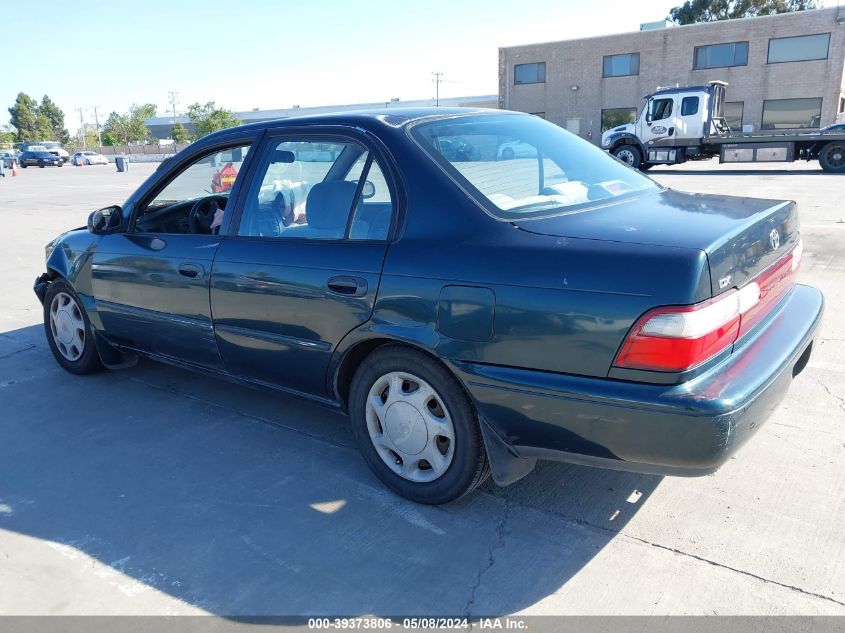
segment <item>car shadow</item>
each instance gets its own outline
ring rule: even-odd
[[[222,616],[291,615],[497,615],[523,610],[558,591],[579,574],[640,510],[662,478],[542,462],[529,477],[504,490],[489,482],[478,493],[444,507],[424,507],[397,497],[374,478],[355,451],[345,418],[336,412],[286,396],[251,389],[143,360],[130,370],[77,377],[62,371],[51,357],[39,325],[0,333],[0,549],[17,553],[4,563],[37,613],[84,613],[96,608],[88,596],[97,595],[109,613],[176,613],[200,610]],[[20,611],[13,592],[4,598],[6,614]],[[46,574],[71,574],[72,585],[50,580]]]

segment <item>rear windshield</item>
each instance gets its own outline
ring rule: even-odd
[[[529,115],[469,115],[423,123],[412,128],[411,134],[424,149],[463,187],[495,216],[501,219],[514,220],[555,215],[660,190],[655,182],[619,162],[594,145],[538,117]]]

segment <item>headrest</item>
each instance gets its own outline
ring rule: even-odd
[[[315,184],[308,193],[306,208],[308,226],[318,229],[330,229],[345,228],[357,187],[357,183],[348,181],[329,181]]]

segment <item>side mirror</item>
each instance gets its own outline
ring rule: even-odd
[[[652,123],[653,119],[651,112],[646,112],[646,118],[645,116],[646,122],[646,123],[650,125]]]
[[[363,185],[362,190],[362,199],[369,199],[373,197],[376,192],[374,184],[370,181],[366,180]]]
[[[120,229],[123,224],[123,213],[121,207],[116,205],[93,211],[89,216],[87,226],[90,233],[97,234],[106,234],[114,232]]]

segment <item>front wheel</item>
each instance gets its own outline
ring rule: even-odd
[[[349,406],[353,432],[360,452],[370,468],[383,483],[399,494],[416,502],[427,504],[441,504],[451,502],[472,491],[488,477],[489,470],[476,412],[460,384],[444,367],[422,352],[401,346],[389,345],[379,349],[365,359],[356,372],[350,389]]]
[[[845,173],[845,141],[833,141],[826,144],[821,150],[819,154],[819,162],[823,170],[827,172],[838,173]]]
[[[44,300],[44,323],[46,335],[51,351],[58,362],[68,372],[76,374],[88,374],[99,370],[103,367],[94,343],[90,321],[78,296],[69,284],[61,279],[51,283]]]
[[[45,162],[44,164],[43,160],[39,160],[38,163],[37,162],[39,168],[44,168],[45,166]]]
[[[622,145],[612,150],[612,154],[620,160],[635,169],[639,169],[642,162],[642,157],[638,148],[632,145]]]

